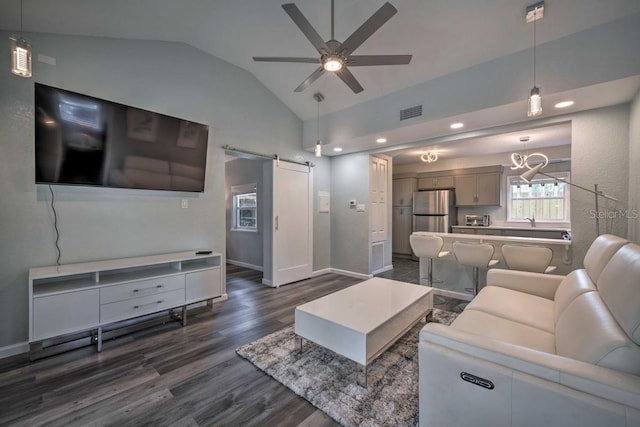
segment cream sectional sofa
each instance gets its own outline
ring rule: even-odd
[[[584,268],[562,276],[494,269],[488,272],[487,284],[450,326],[430,323],[421,330],[419,346],[419,398],[421,426],[563,426],[589,427],[640,426],[640,246],[611,235],[603,235],[596,239],[585,256]]]

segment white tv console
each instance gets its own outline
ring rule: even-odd
[[[102,348],[102,327],[108,324],[171,309],[182,307],[182,324],[186,325],[186,305],[209,300],[227,300],[222,273],[222,256],[216,253],[197,255],[192,251],[148,256],[34,268],[29,270],[29,342],[33,343],[61,335],[95,329],[94,341],[99,352]]]

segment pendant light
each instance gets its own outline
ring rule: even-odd
[[[319,108],[320,102],[324,101],[324,96],[319,92],[318,92],[313,95],[314,100],[316,100],[317,104],[317,119],[316,123],[317,137],[315,148],[315,157],[321,157],[322,155],[322,146],[321,141],[319,135]]]
[[[542,114],[542,108],[540,90],[536,85],[536,20],[543,18],[544,6],[544,2],[540,2],[527,8],[526,23],[533,22],[534,33],[533,56],[533,87],[530,91],[528,101],[528,117],[534,117]]]
[[[21,0],[20,5],[20,34],[15,36],[15,34],[10,37],[11,43],[11,63],[12,65],[11,72],[16,75],[27,78],[32,76],[32,61],[31,46],[29,41],[22,36],[22,28],[23,4]]]

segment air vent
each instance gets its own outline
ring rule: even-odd
[[[406,120],[422,116],[422,105],[418,105],[418,106],[411,107],[401,110],[400,111],[400,121]]]

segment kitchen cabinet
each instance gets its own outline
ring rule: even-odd
[[[413,192],[417,190],[417,178],[399,178],[393,180],[392,194],[393,206],[412,206]]]
[[[412,232],[412,207],[400,207],[393,207],[392,226],[392,252],[399,254],[412,254],[409,237]]]
[[[495,206],[500,205],[501,174],[496,172],[484,173],[461,175],[457,175],[454,179],[456,195],[456,206]]]
[[[454,178],[451,174],[451,176],[441,176],[418,178],[418,190],[444,189],[449,188],[454,188]]]

